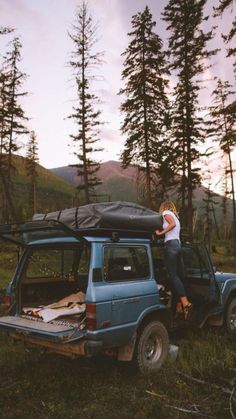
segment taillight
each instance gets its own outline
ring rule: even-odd
[[[96,330],[96,304],[90,303],[88,304],[86,304],[86,326],[87,330]]]

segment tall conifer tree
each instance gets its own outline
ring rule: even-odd
[[[169,41],[169,51],[171,59],[171,68],[177,77],[177,84],[175,90],[175,111],[173,128],[176,140],[176,146],[180,149],[179,163],[181,164],[182,178],[181,192],[182,196],[182,211],[187,203],[187,213],[182,221],[187,220],[187,229],[191,238],[193,234],[193,192],[195,183],[199,181],[200,177],[196,167],[199,157],[198,144],[205,138],[202,129],[202,121],[198,114],[199,106],[198,99],[198,95],[200,87],[196,79],[202,74],[206,67],[205,60],[217,52],[206,50],[207,42],[211,40],[213,36],[213,31],[205,32],[201,29],[201,24],[208,19],[204,14],[204,6],[208,0],[170,0],[164,10],[163,18],[168,24],[167,28],[170,32]]]
[[[5,147],[8,158],[8,175],[9,183],[11,180],[12,158],[12,154],[18,150],[19,146],[17,141],[20,136],[28,133],[28,129],[26,127],[26,122],[28,119],[25,114],[24,110],[22,106],[21,99],[29,93],[22,90],[23,83],[27,75],[21,71],[18,64],[21,62],[21,52],[22,44],[17,36],[10,44],[11,50],[7,52],[4,63],[5,85],[5,97],[6,101],[5,118],[5,138],[6,136]]]
[[[22,97],[27,96],[26,92],[22,91],[22,86],[26,76],[19,68],[19,64],[21,60],[21,51],[22,45],[18,37],[15,37],[9,44],[10,48],[5,55],[1,73],[1,84],[0,88],[1,96],[1,109],[0,116],[1,122],[0,132],[1,138],[1,166],[0,171],[5,197],[5,220],[16,219],[16,213],[12,197],[13,193],[13,186],[11,180],[11,174],[14,167],[12,160],[12,154],[18,150],[19,148],[18,140],[21,135],[28,133],[26,125],[27,118],[23,109],[21,101]]]
[[[26,162],[26,171],[27,175],[30,179],[29,203],[30,211],[31,215],[33,215],[36,211],[37,200],[36,195],[37,174],[37,165],[39,160],[38,157],[38,145],[36,136],[34,131],[32,131],[30,135],[30,137],[29,141],[27,145]]]
[[[168,102],[166,94],[167,79],[165,78],[166,72],[166,63],[164,53],[162,49],[162,42],[160,38],[154,31],[156,24],[153,20],[148,6],[142,11],[132,17],[132,31],[128,34],[130,38],[129,44],[123,55],[125,57],[122,78],[125,83],[125,87],[119,92],[126,97],[121,106],[121,110],[125,115],[122,127],[122,132],[127,135],[124,150],[122,154],[122,163],[125,168],[131,163],[144,165],[145,169],[147,196],[147,201],[150,206],[152,205],[152,192],[155,175],[154,169],[162,160],[164,154],[163,143],[165,132],[164,128],[166,121],[166,117],[168,106]]]
[[[82,184],[78,186],[78,189],[84,190],[85,196],[85,203],[89,203],[95,192],[95,187],[102,182],[96,177],[99,169],[99,163],[93,160],[92,156],[95,152],[103,150],[95,145],[99,140],[99,126],[101,123],[99,118],[101,113],[98,109],[98,99],[96,95],[92,93],[91,85],[95,77],[92,73],[95,67],[101,63],[102,53],[94,52],[94,45],[96,42],[96,28],[89,12],[87,4],[83,1],[76,14],[76,22],[73,26],[73,31],[70,35],[75,48],[70,64],[74,71],[77,90],[77,106],[73,106],[73,113],[68,117],[73,119],[78,127],[77,133],[71,135],[72,140],[77,149],[74,153],[81,163],[73,165],[77,168],[77,175],[82,178]]]
[[[7,178],[7,171],[6,150],[7,152],[6,142],[7,132],[8,132],[6,120],[8,113],[8,104],[9,98],[8,91],[9,73],[6,74],[5,68],[1,67],[0,74],[0,173],[1,195],[1,218],[4,222],[11,217],[11,219],[16,220],[16,213],[15,208],[12,197],[10,191]],[[8,27],[0,27],[0,35],[6,35],[14,31],[13,29]]]
[[[227,57],[234,57],[234,64],[235,79],[236,77],[236,45],[235,47],[236,41],[236,17],[235,15],[232,24],[232,26],[229,31],[228,34],[224,34],[223,37],[224,41],[229,45]],[[236,1],[234,0],[219,0],[219,4],[218,5],[215,9],[215,15],[222,15],[227,8],[231,7],[233,11],[233,6],[235,6],[236,5]]]
[[[216,87],[212,94],[213,98],[213,104],[210,108],[211,116],[209,135],[211,137],[218,143],[228,159],[228,169],[226,174],[228,175],[230,179],[231,189],[230,194],[232,198],[233,220],[233,232],[232,236],[234,240],[234,253],[236,253],[236,202],[234,180],[234,169],[232,159],[232,152],[236,145],[236,123],[235,116],[228,112],[228,103],[235,94],[232,90],[232,87],[228,81],[224,82],[218,78]]]

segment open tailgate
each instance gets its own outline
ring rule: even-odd
[[[21,246],[24,246],[33,241],[46,239],[50,238],[71,236],[82,242],[86,242],[86,239],[78,232],[58,221],[53,220],[43,221],[31,221],[23,223],[8,224],[4,224],[0,225],[0,238],[6,240],[10,241]]]
[[[64,343],[75,341],[84,337],[86,333],[77,326],[73,325],[58,324],[58,322],[52,323],[46,323],[38,319],[34,320],[28,319],[24,317],[14,316],[5,316],[0,318],[0,330],[16,334],[22,335],[26,337],[32,337],[40,339],[46,339],[50,341]]]

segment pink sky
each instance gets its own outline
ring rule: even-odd
[[[74,130],[74,126],[71,120],[66,119],[71,112],[71,108],[75,97],[71,70],[67,64],[73,45],[67,34],[74,20],[74,13],[79,3],[77,0],[0,0],[1,20],[0,26],[10,26],[16,29],[15,34],[20,36],[23,45],[21,69],[29,75],[24,88],[31,93],[24,101],[24,108],[31,119],[29,123],[29,128],[35,130],[39,144],[39,153],[40,163],[47,168],[62,166],[75,162],[72,148],[68,146],[70,142],[69,136]],[[121,116],[119,111],[120,99],[117,94],[121,86],[122,59],[121,54],[126,47],[128,39],[127,33],[130,29],[130,23],[132,15],[143,10],[145,6],[149,6],[157,23],[156,30],[161,37],[166,38],[165,23],[159,19],[167,0],[89,0],[88,4],[95,21],[99,22],[97,50],[105,50],[105,62],[100,71],[105,80],[95,86],[97,93],[103,101],[102,110],[102,119],[106,122],[101,131],[102,145],[105,150],[99,157],[103,162],[111,159],[118,160],[124,141],[119,130],[121,123]],[[223,43],[221,39],[221,32],[227,32],[232,16],[228,11],[223,19],[214,20],[214,24],[219,24],[215,40],[212,44],[213,47],[221,45],[224,50],[213,59],[214,67],[202,76],[206,79],[213,75],[233,81],[232,63],[224,58],[225,53]],[[212,87],[212,83],[207,82],[206,88],[201,96],[203,102],[207,105]],[[1,36],[0,52],[4,52],[6,43],[10,36]],[[207,13],[211,12],[215,0],[209,0],[207,7]],[[21,153],[25,152],[23,146]]]

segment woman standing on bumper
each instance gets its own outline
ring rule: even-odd
[[[183,284],[178,272],[182,271],[181,267],[182,261],[181,251],[180,234],[180,223],[178,218],[178,214],[175,206],[173,202],[169,201],[165,201],[160,205],[159,211],[162,215],[163,219],[163,230],[156,230],[156,235],[159,237],[165,235],[164,244],[166,265],[171,285],[171,287],[175,293],[178,299],[179,303],[177,303],[177,312],[180,311],[178,305],[181,304],[185,319],[187,319],[191,309],[192,305],[186,296],[186,292]]]

